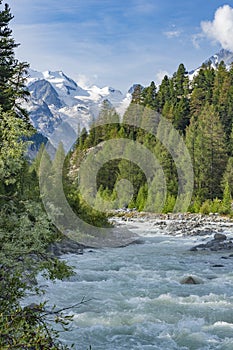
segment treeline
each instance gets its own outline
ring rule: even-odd
[[[194,176],[194,182],[192,200],[188,209],[192,212],[219,212],[228,215],[231,211],[231,197],[233,193],[233,134],[232,130],[233,112],[233,64],[228,70],[222,61],[215,70],[208,64],[203,64],[191,81],[183,64],[180,65],[172,77],[165,76],[157,90],[153,81],[148,87],[136,86],[132,95],[132,102],[121,120],[114,109],[105,101],[97,120],[89,131],[83,130],[76,144],[74,152],[70,155],[72,167],[77,168],[89,149],[107,140],[125,138],[145,146],[155,155],[162,167],[166,184],[166,196],[162,210],[164,212],[172,211],[175,203],[179,188],[176,164],[171,153],[164,144],[161,138],[155,137],[158,130],[159,114],[171,122],[171,130],[175,128],[185,143],[191,157]],[[143,210],[157,211],[163,194],[159,192],[151,197],[151,188],[158,188],[158,176],[148,179],[140,168],[134,161],[136,155],[132,149],[127,150],[131,160],[121,159],[110,160],[101,168],[97,175],[97,183],[98,193],[96,200],[103,198],[110,203],[106,206],[114,208],[126,206]],[[117,183],[123,179],[128,179],[133,185],[134,189],[128,204],[126,200],[129,194],[129,186],[125,183],[125,188],[121,190],[121,195],[117,200]],[[148,124],[152,131],[148,133]],[[165,137],[172,137],[172,134]],[[106,157],[108,152],[106,148]]]

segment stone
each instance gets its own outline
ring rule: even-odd
[[[200,280],[195,277],[191,276],[186,276],[188,277],[184,277],[181,281],[180,283],[183,284],[194,284],[192,285],[196,284],[200,284],[201,282]]]
[[[214,240],[221,240],[222,241],[227,239],[226,235],[224,234],[219,233],[215,233],[214,238]]]
[[[54,256],[58,257],[64,254],[69,254],[69,253],[73,254],[77,254],[79,255],[83,254],[84,250],[85,247],[77,242],[72,240],[65,236],[64,236],[62,240],[58,242],[55,242],[50,245],[49,250]]]

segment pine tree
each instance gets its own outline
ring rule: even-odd
[[[162,81],[157,95],[158,101],[158,111],[161,112],[162,112],[165,102],[170,100],[172,102],[171,97],[172,99],[172,80],[167,77],[169,76],[165,75]]]
[[[224,190],[222,203],[221,208],[221,213],[224,214],[230,214],[232,209],[231,208],[232,199],[231,194],[230,187],[228,182],[226,182],[225,185]]]
[[[227,72],[225,64],[223,61],[221,61],[218,66],[216,71],[214,83],[213,92],[213,103],[214,105],[218,105],[221,92],[223,84],[227,76]]]
[[[214,199],[216,197],[221,197],[221,181],[226,165],[227,154],[226,153],[226,143],[225,136],[219,116],[214,107],[207,102],[197,121],[194,120],[190,125],[187,134],[186,143],[190,150],[193,161],[195,177],[196,194],[202,198]]]
[[[99,114],[91,129],[90,134],[94,133],[93,134],[94,140],[94,144],[96,145],[111,136],[118,127],[120,120],[119,116],[108,100],[104,100],[101,107]]]
[[[198,183],[199,171],[198,166],[196,166],[196,158],[198,157],[199,153],[202,150],[198,149],[196,142],[198,130],[197,131],[198,125],[198,121],[197,121],[195,116],[193,116],[190,121],[189,127],[188,127],[186,131],[186,135],[185,142],[190,154],[192,162],[194,173],[194,192],[196,193],[198,187]]]
[[[181,99],[181,97],[186,96],[189,94],[189,82],[188,73],[185,68],[183,64],[180,64],[176,73],[174,74],[173,79],[174,89],[176,97],[176,98]]]
[[[161,112],[163,117],[164,117],[172,122],[173,122],[174,118],[174,105],[170,99],[168,100],[166,100],[164,104]]]
[[[79,147],[82,149],[84,145],[86,138],[87,140],[88,134],[88,133],[85,127],[81,130],[79,137],[78,136]]]
[[[215,77],[215,72],[213,68],[212,68],[210,64],[203,64],[198,73],[193,79],[192,84],[192,91],[190,99],[190,106],[191,116],[193,116],[198,117],[202,109],[206,103],[207,102],[211,104],[212,104],[213,98],[213,89]]]
[[[173,100],[174,98],[173,107],[173,124],[175,128],[184,132],[186,127],[189,123],[190,116],[189,105],[189,101],[188,97],[190,91],[188,74],[183,64],[180,64],[176,73],[174,74],[172,79],[173,83]]]
[[[176,129],[180,130],[184,133],[186,128],[189,124],[190,118],[190,113],[189,100],[186,98],[188,97],[181,97],[177,103],[176,104],[173,111],[174,117],[174,119],[173,124]]]
[[[18,46],[12,36],[12,31],[9,27],[9,24],[13,17],[10,10],[9,5],[5,4],[4,9],[0,13],[0,53],[1,51],[0,60],[0,104],[3,110],[6,111],[14,109],[17,113],[17,115],[28,120],[27,114],[25,112],[20,106],[18,99],[24,98],[29,95],[25,86],[25,75],[27,71],[28,64],[24,62],[19,62],[15,57],[14,49]],[[1,0],[0,5],[2,4],[2,0]]]
[[[11,14],[9,6],[5,4],[4,9],[0,11],[0,140],[0,262],[0,335],[0,349],[38,349],[66,349],[53,339],[54,333],[47,324],[43,305],[38,305],[37,311],[29,307],[22,307],[21,300],[30,292],[37,294],[42,291],[34,284],[38,273],[42,270],[46,278],[59,278],[71,276],[71,269],[63,262],[51,256],[48,251],[49,245],[58,238],[58,234],[48,218],[42,206],[37,192],[38,182],[35,169],[33,172],[36,189],[30,189],[32,182],[32,177],[29,171],[29,165],[25,158],[25,152],[28,146],[24,139],[32,133],[27,114],[20,106],[20,100],[27,95],[24,84],[26,64],[18,62],[14,56],[14,50],[17,46],[11,35],[11,31],[8,26],[13,17]]]
[[[143,98],[143,87],[139,84],[137,84],[134,88],[132,95],[132,103],[138,104],[142,104],[144,99]]]
[[[137,131],[140,127],[142,123],[142,120],[145,107],[139,104],[131,102],[123,117],[123,123],[127,137],[133,140],[136,140],[137,135]]]
[[[227,183],[228,183],[231,193],[232,197],[233,195],[233,157],[229,157],[227,163],[226,169],[224,173],[223,178],[222,185],[224,191],[226,184]]]
[[[157,110],[158,106],[157,93],[157,89],[155,84],[154,81],[152,81],[149,87],[144,88],[142,92],[143,104],[144,106],[152,109]]]
[[[146,200],[147,200],[148,188],[147,184],[145,184],[141,186],[138,192],[138,194],[136,200],[136,208],[140,211],[141,211],[145,208]]]

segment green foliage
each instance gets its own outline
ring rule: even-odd
[[[163,209],[163,213],[171,213],[173,210],[176,200],[175,196],[173,195],[168,195]]]
[[[206,200],[202,205],[200,209],[200,213],[206,215],[210,213],[211,211],[211,202],[210,200]]]
[[[194,198],[191,204],[190,203],[189,211],[192,213],[198,213],[200,212],[201,204],[202,204],[200,198],[197,196],[195,197]]]
[[[1,333],[0,346],[2,350],[25,349],[33,349],[37,350],[42,349],[48,350],[67,349],[69,348],[58,344],[56,340],[57,334],[45,324],[44,319],[41,315],[43,312],[42,306],[38,305],[35,311],[29,307],[27,308],[18,307],[11,311],[11,314],[9,315],[5,313],[0,313],[0,325]]]
[[[230,214],[232,211],[231,204],[232,206],[232,200],[231,193],[229,185],[228,181],[227,183],[226,181],[223,196],[222,204],[221,206],[220,213],[223,214]]]
[[[47,250],[49,243],[54,241],[58,236],[49,221],[40,204],[32,201],[26,201],[20,204],[6,205],[0,212],[0,220],[1,224],[0,237],[0,258],[1,262],[0,275],[0,313],[1,349],[12,349],[31,348],[40,349],[43,345],[43,349],[66,349],[53,339],[56,334],[53,331],[47,324],[46,318],[42,309],[37,310],[22,308],[19,302],[21,298],[26,296],[28,292],[41,293],[42,289],[36,284],[36,276],[39,271],[44,272],[44,276],[48,278],[63,278],[71,275],[72,271],[67,265],[50,255]]]
[[[147,198],[148,192],[148,187],[146,183],[145,185],[141,186],[138,192],[138,194],[136,200],[136,208],[140,211],[142,211],[144,209]]]
[[[221,208],[222,204],[220,199],[216,198],[211,202],[211,209],[210,207],[211,213],[219,213],[221,212]]]
[[[157,89],[155,84],[154,81],[152,81],[149,87],[144,88],[142,92],[142,98],[144,107],[145,106],[154,109],[152,110],[156,110],[158,107]]]
[[[171,155],[160,140],[167,139],[172,141],[172,132],[162,135],[153,136],[160,131],[160,113],[172,123],[172,127],[178,130],[184,138],[193,163],[194,178],[193,201],[189,208],[191,212],[229,212],[229,204],[224,204],[224,189],[227,181],[229,185],[230,192],[233,196],[233,146],[233,133],[232,129],[233,113],[233,64],[228,71],[222,62],[215,71],[210,63],[203,64],[191,81],[183,64],[180,64],[177,70],[172,77],[164,76],[160,86],[156,87],[153,81],[148,87],[136,86],[132,95],[132,102],[126,111],[121,123],[114,110],[105,102],[94,128],[85,134],[84,141],[80,139],[79,144],[70,158],[76,161],[78,166],[86,156],[88,149],[108,140],[116,138],[127,138],[147,148],[157,159],[163,170],[166,184],[165,190],[161,176],[157,179],[153,178],[146,179],[145,174],[133,161],[136,157],[136,150],[129,150],[128,156],[132,161],[121,159],[112,160],[106,163],[99,171],[97,178],[97,187],[98,191],[97,202],[101,204],[101,198],[105,198],[109,203],[113,200],[113,209],[117,205],[122,206],[126,205],[126,193],[122,195],[122,200],[117,200],[117,182],[124,180],[130,181],[134,189],[133,196],[127,206],[135,207],[139,210],[158,211],[164,205],[164,212],[172,211],[178,192],[178,178],[176,165]],[[123,191],[127,192],[127,182],[122,182]],[[161,185],[161,191],[155,182]],[[166,191],[167,199],[164,201]]]
[[[142,103],[144,99],[143,92],[143,87],[139,84],[137,84],[134,88],[134,90],[132,94],[132,103],[139,104],[141,104]]]
[[[72,209],[79,219],[80,219],[84,222],[97,227],[111,227],[104,212],[105,208],[102,208],[103,212],[97,210],[92,207],[85,202],[81,193],[80,193],[78,185],[76,179],[75,180],[69,177],[69,174],[66,173],[67,169],[65,169],[64,172],[65,174],[63,179],[64,181],[64,192],[67,200]],[[96,207],[98,207],[98,198],[102,198],[102,187],[100,186],[96,199]],[[85,225],[82,227],[76,227],[76,230],[80,230],[85,233]],[[71,229],[73,229],[72,223],[66,222],[65,224],[67,228],[71,223]],[[59,216],[59,211],[55,214]],[[61,218],[63,223],[65,221]],[[57,208],[59,209],[59,204]]]
[[[25,82],[25,74],[29,65],[24,62],[19,62],[15,57],[14,51],[18,44],[16,44],[12,36],[12,31],[9,27],[9,24],[13,17],[10,10],[9,5],[5,4],[0,12],[0,49],[1,53],[0,58],[0,105],[3,111],[7,111],[15,109],[18,115],[28,120],[27,115],[24,110],[20,106],[18,99],[29,95],[24,84]],[[2,1],[0,1],[0,5],[2,5]]]
[[[8,25],[13,17],[10,12],[9,6],[5,5],[0,12],[0,49],[1,53],[0,60],[0,263],[0,348],[5,350],[20,349],[66,349],[56,339],[58,334],[48,325],[47,312],[41,304],[35,308],[27,306],[23,308],[20,304],[21,299],[27,296],[30,291],[38,295],[44,291],[36,283],[36,276],[40,270],[46,277],[51,279],[69,277],[72,273],[72,269],[49,253],[49,245],[61,237],[52,225],[44,210],[39,197],[38,171],[38,158],[33,166],[30,166],[25,158],[25,154],[28,144],[25,140],[32,134],[33,129],[29,122],[28,115],[21,106],[22,99],[28,95],[24,82],[27,65],[16,60],[14,56],[14,49],[18,46],[12,37]],[[67,324],[59,311],[53,319],[63,325]]]
[[[229,157],[227,163],[227,165],[225,171],[223,175],[222,187],[224,191],[224,189],[226,185],[226,183],[228,183],[230,190],[232,196],[233,194],[233,157]]]
[[[212,199],[216,197],[221,197],[221,181],[226,165],[227,158],[226,149],[225,136],[219,116],[212,105],[206,104],[197,120],[193,120],[187,131],[186,142],[189,149],[194,164],[195,186],[195,194],[199,196],[203,199],[207,198]]]

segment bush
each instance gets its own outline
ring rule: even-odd
[[[206,215],[208,215],[211,211],[211,204],[210,200],[206,200],[202,205],[200,209],[200,213]]]

